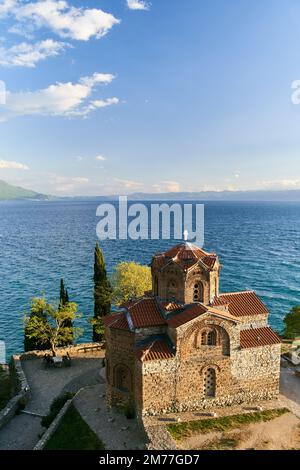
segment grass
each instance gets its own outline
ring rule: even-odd
[[[45,450],[101,450],[105,449],[104,444],[99,439],[96,434],[92,431],[76,409],[72,403],[70,407],[66,413],[57,429],[46,445]]]
[[[201,450],[231,450],[235,449],[238,443],[237,439],[228,437],[223,437],[221,438],[213,441],[201,447]]]
[[[238,428],[250,424],[270,421],[290,411],[286,408],[281,408],[279,409],[267,410],[259,412],[248,413],[222,417],[209,419],[198,420],[167,425],[167,429],[175,440],[181,440],[197,434],[206,434],[212,432],[223,432]]]
[[[0,365],[0,410],[4,408],[12,396],[13,386],[10,377],[9,373],[8,375],[3,369]]]

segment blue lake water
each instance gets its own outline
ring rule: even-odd
[[[68,201],[64,202],[0,202],[0,340],[6,340],[7,353],[22,351],[23,347],[22,317],[29,307],[31,297],[46,294],[50,301],[58,298],[60,277],[65,279],[71,300],[76,301],[83,315],[79,322],[85,331],[82,341],[91,340],[91,332],[86,319],[93,314],[93,252],[96,239],[96,225],[98,220],[96,216],[97,201]],[[282,317],[293,306],[300,303],[300,203],[254,203],[210,202],[205,204],[205,249],[217,252],[223,265],[221,276],[221,291],[256,290],[270,310],[270,324],[278,330],[282,329]],[[164,241],[122,241],[101,241],[109,273],[118,262],[132,260],[146,264],[150,262],[153,253],[163,250],[176,242]]]

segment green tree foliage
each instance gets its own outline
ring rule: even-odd
[[[131,298],[136,298],[142,296],[145,291],[151,290],[152,286],[151,273],[150,267],[141,265],[134,262],[122,262],[117,265],[112,276],[113,292],[113,301],[118,305],[126,301]]]
[[[61,279],[60,284],[60,297],[59,308],[63,308],[65,306],[69,303],[69,297],[67,289],[65,287],[64,283],[64,279]],[[60,343],[59,346],[66,346],[73,343],[74,338],[72,338],[72,340],[67,343]],[[67,326],[71,328],[73,327],[73,325],[72,321],[66,321],[65,327],[66,326]]]
[[[296,306],[285,316],[284,321],[284,326],[285,324],[284,333],[285,337],[289,339],[293,339],[297,337],[300,337],[300,306]]]
[[[29,332],[25,324],[24,333],[24,348],[25,352],[35,350],[44,350],[50,348],[50,343],[48,342],[41,343],[31,336],[29,338]],[[45,303],[44,299],[35,298],[31,305],[30,318],[37,317],[40,323],[47,323],[46,311],[44,311]]]
[[[67,326],[70,321],[72,324],[75,319],[81,317],[77,313],[77,304],[70,302],[66,305],[57,309],[52,305],[46,302],[45,298],[34,298],[32,301],[31,312],[38,310],[43,312],[43,315],[35,315],[25,316],[24,321],[26,333],[28,338],[38,344],[44,347],[49,345],[53,355],[55,357],[57,347],[62,344],[67,344],[82,334],[82,330],[78,328]]]
[[[97,241],[95,248],[94,259],[94,316],[91,322],[93,329],[93,341],[97,342],[102,340],[104,331],[103,328],[103,323],[102,321],[103,317],[110,313],[111,307],[112,289],[109,281],[107,275],[103,254]]]

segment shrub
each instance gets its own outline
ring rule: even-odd
[[[124,413],[127,419],[134,419],[135,417],[135,411],[134,406],[130,403],[124,406]]]
[[[41,419],[41,425],[48,428],[54,420],[67,401],[73,398],[74,394],[69,392],[67,392],[63,394],[54,399],[50,407],[49,413]]]

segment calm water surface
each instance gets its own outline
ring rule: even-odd
[[[58,297],[60,277],[64,278],[72,300],[78,303],[83,315],[79,322],[85,331],[82,341],[90,341],[91,332],[86,319],[93,314],[93,252],[96,239],[96,213],[97,201],[70,201],[66,202],[0,202],[0,338],[6,341],[8,355],[23,349],[22,317],[29,307],[30,299],[45,293],[50,301]],[[221,288],[222,292],[255,289],[270,309],[270,323],[275,329],[281,330],[283,316],[293,306],[300,303],[300,203],[213,203],[205,204],[205,249],[217,252],[223,265],[221,276]],[[170,247],[169,241],[107,241],[101,243],[109,273],[118,262],[133,260],[137,262],[150,263],[152,254]]]

